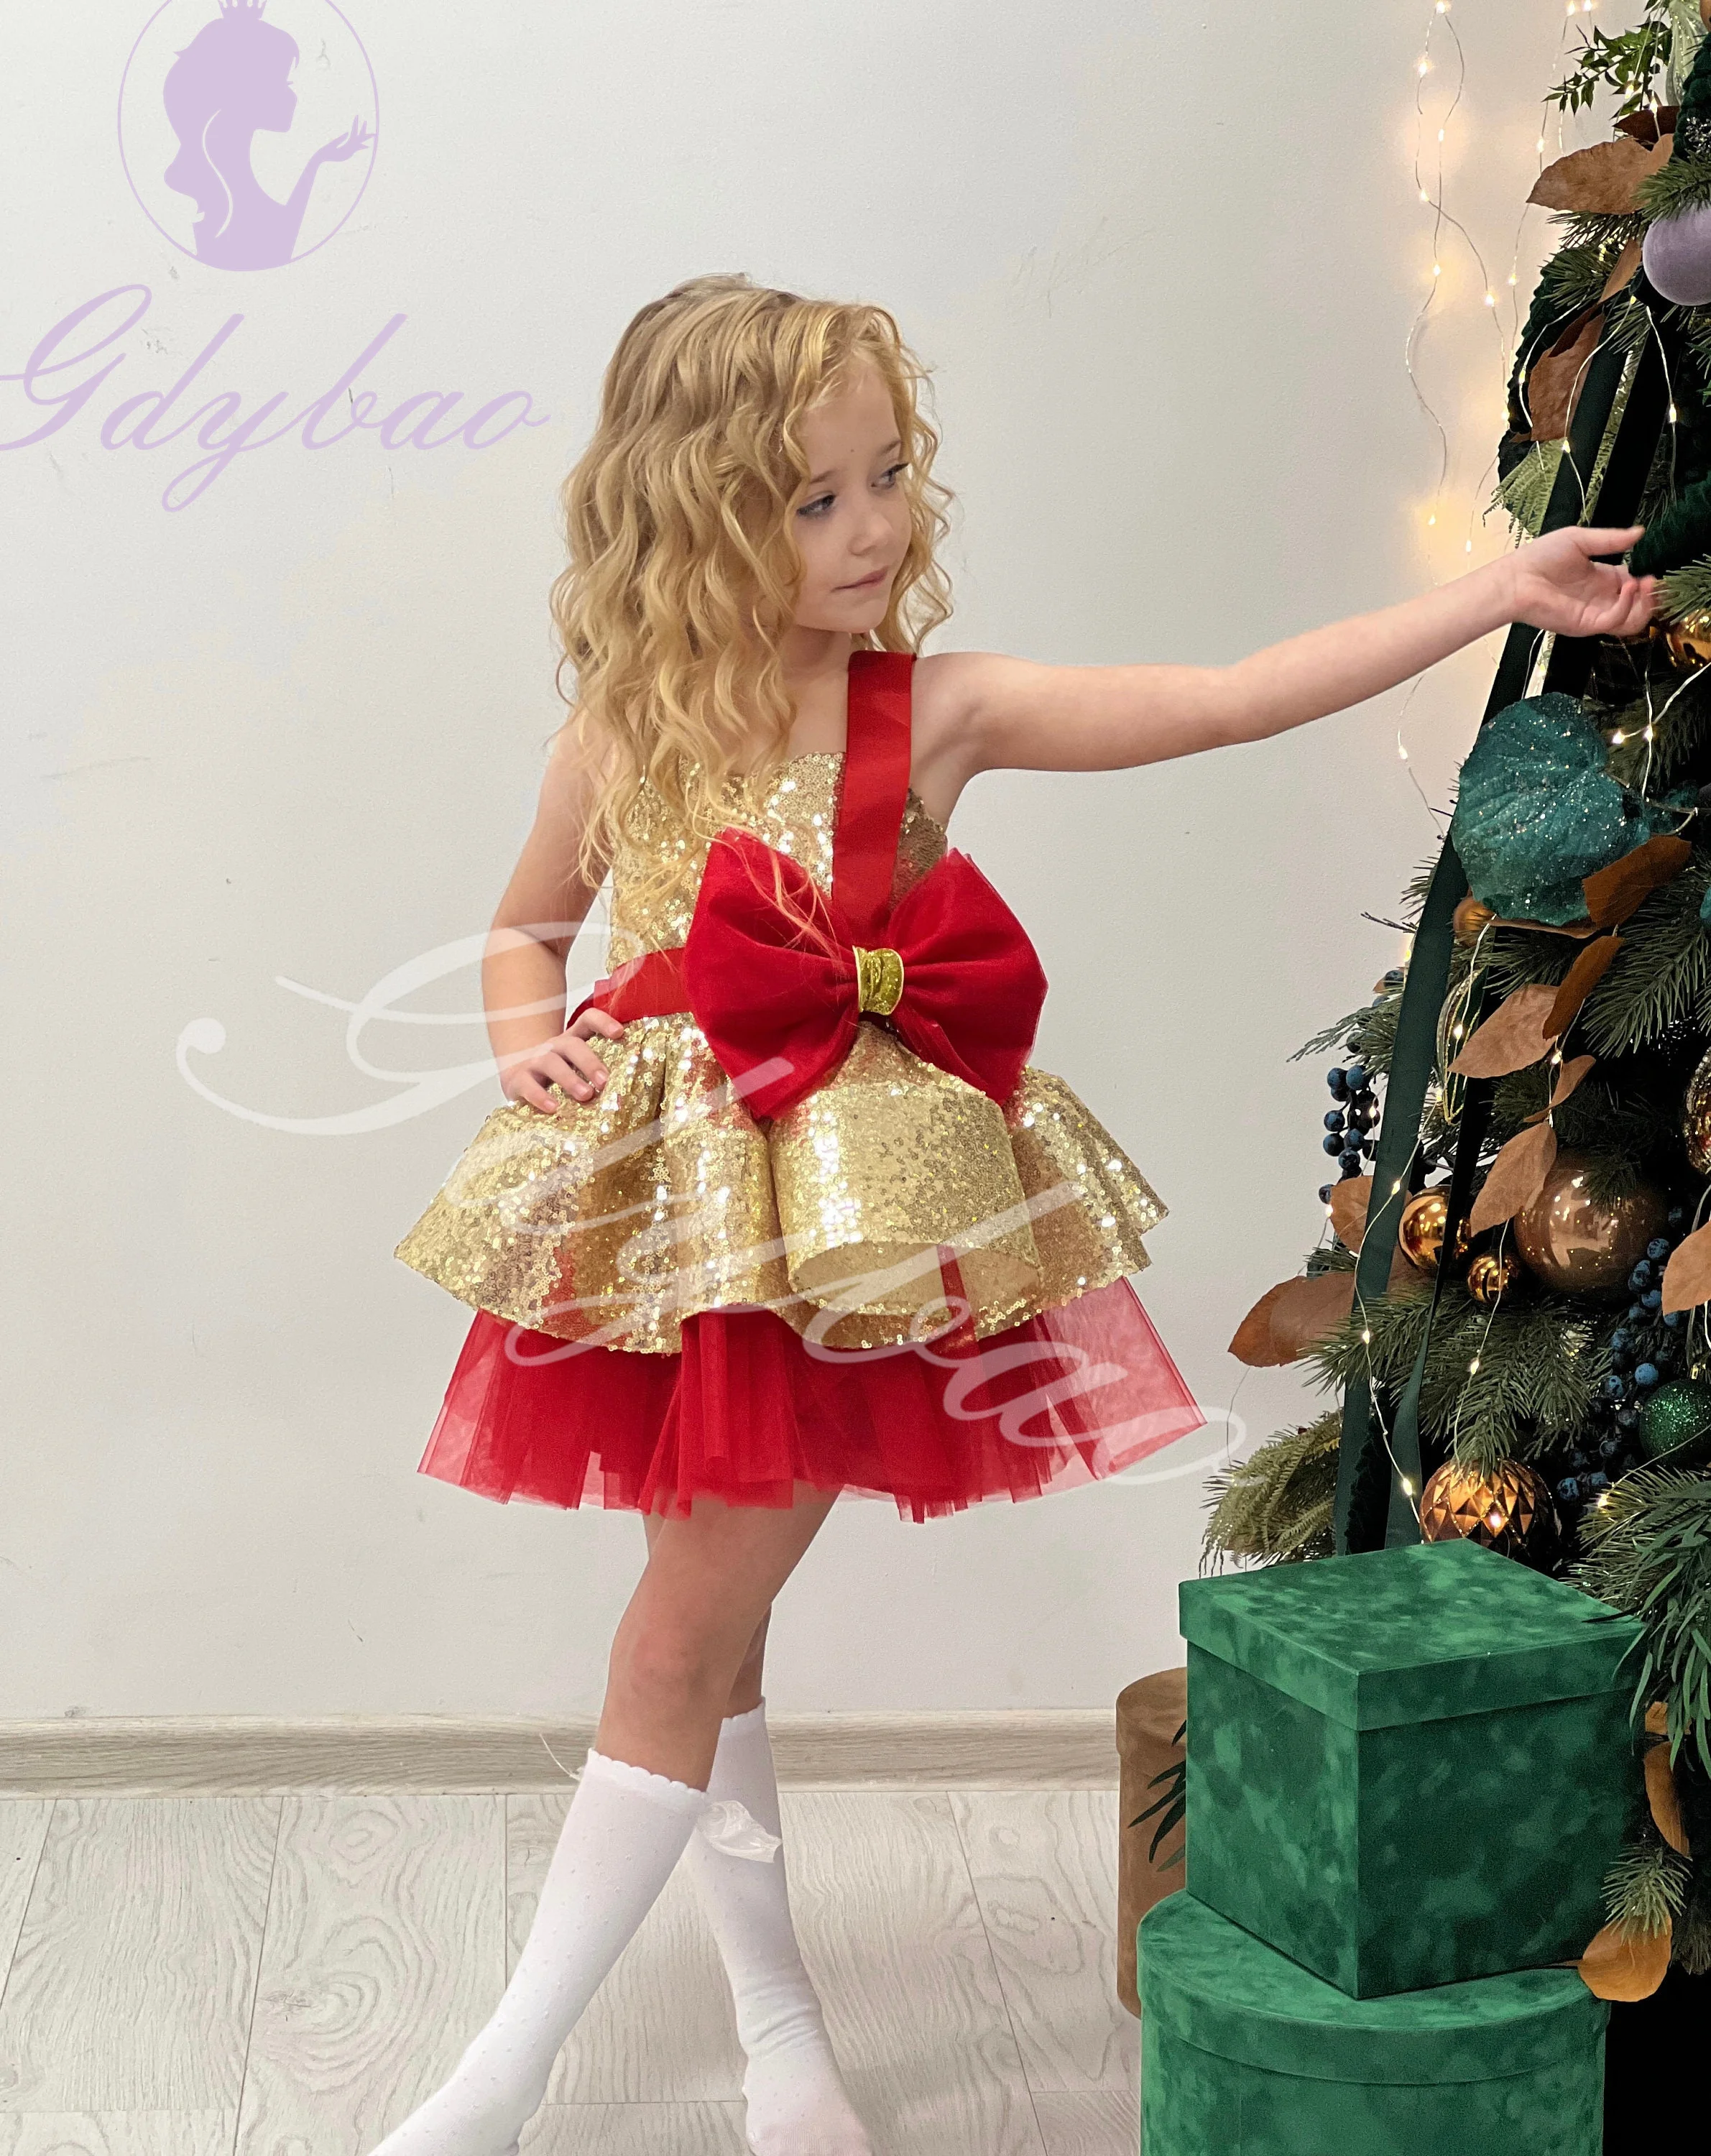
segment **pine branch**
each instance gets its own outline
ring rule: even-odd
[[[1674,1470],[1644,1467],[1627,1474],[1582,1521],[1585,1555],[1574,1576],[1590,1593],[1644,1623],[1634,1695],[1636,1722],[1652,1700],[1664,1698],[1672,1756],[1691,1737],[1700,1761],[1711,1771],[1711,1478]]]
[[[1303,1561],[1331,1555],[1341,1417],[1333,1409],[1308,1425],[1277,1435],[1230,1471],[1210,1477],[1207,1485],[1211,1515],[1204,1535],[1203,1555],[1207,1560],[1220,1555],[1267,1563]]]
[[[1545,443],[1529,443],[1525,455],[1499,477],[1487,513],[1501,508],[1520,534],[1530,539],[1540,535],[1565,445],[1561,440]]]
[[[1599,299],[1619,250],[1609,233],[1603,232],[1594,237],[1561,247],[1547,262],[1540,274],[1538,292],[1542,309],[1546,308],[1564,321]]]
[[[1607,1872],[1602,1889],[1608,1920],[1621,1926],[1626,1937],[1652,1936],[1671,1927],[1685,1904],[1690,1873],[1688,1865],[1661,1839],[1650,1838],[1622,1849]]]
[[[1636,200],[1649,221],[1664,221],[1711,202],[1711,160],[1674,156],[1662,167],[1642,182],[1636,192]]]
[[[1608,1365],[1585,1305],[1542,1292],[1515,1307],[1488,1310],[1476,1303],[1459,1282],[1446,1282],[1423,1374],[1419,1409],[1421,1435],[1470,1465],[1488,1471],[1503,1460],[1528,1458],[1550,1450],[1589,1426],[1594,1395]],[[1398,1392],[1411,1375],[1430,1311],[1431,1283],[1423,1276],[1362,1306],[1307,1359],[1322,1388],[1343,1389],[1355,1378],[1368,1375],[1389,1391]]]
[[[1601,1058],[1657,1045],[1687,1021],[1711,1034],[1711,941],[1699,919],[1699,909],[1711,885],[1711,852],[1698,848],[1683,873],[1653,894],[1622,928],[1623,947],[1583,1009],[1580,1023],[1585,1045]]]
[[[1672,621],[1711,608],[1711,555],[1701,556],[1666,575],[1660,582],[1661,612]]]
[[[1373,1075],[1387,1074],[1392,1058],[1400,1009],[1401,991],[1388,992],[1314,1036],[1287,1060],[1294,1063],[1328,1054],[1344,1052],[1351,1040],[1356,1044],[1354,1059],[1360,1060]]]

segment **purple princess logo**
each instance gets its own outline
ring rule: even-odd
[[[367,56],[353,28],[331,0],[167,0],[148,20],[131,53],[121,85],[118,116],[121,157],[133,193],[152,223],[174,245],[208,265],[239,271],[280,267],[316,250],[338,230],[355,209],[373,167],[378,97]]]

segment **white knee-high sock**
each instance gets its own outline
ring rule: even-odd
[[[732,1988],[738,2033],[745,2054],[746,2137],[754,2156],[875,2156],[872,2146],[848,2096],[825,2025],[820,2003],[803,1963],[790,1915],[782,1842],[773,1862],[746,1862],[697,1835],[686,1859],[708,1916]],[[763,1699],[753,1711],[724,1719],[709,1782],[708,1799],[738,1804],[772,1836],[780,1832],[780,1810]]]
[[[557,2054],[596,1989],[643,1921],[708,1808],[706,1792],[589,1748],[552,1856],[530,1932],[497,2009],[465,2051],[450,2078],[378,2147],[373,2156],[514,2156],[522,2128],[540,2106]]]

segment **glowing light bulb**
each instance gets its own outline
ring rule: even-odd
[[[1414,1486],[1410,1480],[1406,1476],[1400,1477],[1400,1486],[1405,1495],[1410,1498],[1414,1496]]]
[[[1423,78],[1430,70],[1430,64],[1428,60],[1423,58],[1417,64],[1417,74]]]
[[[1470,1375],[1477,1373],[1480,1365],[1480,1358],[1477,1356],[1469,1363],[1469,1372]]]
[[[1545,150],[1547,146],[1545,138],[1541,135],[1537,140],[1535,146],[1537,151],[1542,154]]]
[[[1611,738],[1611,745],[1619,747],[1624,744],[1626,737],[1624,732],[1619,728],[1613,732]]]
[[[1423,188],[1419,192],[1419,198],[1422,203],[1430,203],[1431,197],[1428,192]]]
[[[1442,275],[1441,264],[1435,263],[1432,269],[1432,274],[1436,279]]]
[[[1494,308],[1497,304],[1496,295],[1488,290],[1484,295],[1484,303],[1487,306]]]
[[[1642,737],[1643,740],[1649,743],[1654,740],[1654,727],[1649,724],[1644,729]]]
[[[1446,131],[1441,127],[1437,131],[1437,140],[1441,144],[1446,140]]]
[[[1518,280],[1516,273],[1513,271],[1508,275],[1507,283],[1510,287],[1517,286]]]
[[[1372,1336],[1369,1328],[1364,1329],[1360,1337],[1364,1344],[1370,1344]]]
[[[1436,512],[1430,514],[1427,519],[1428,526],[1435,526],[1437,521]]]
[[[1670,424],[1673,425],[1677,424],[1678,416],[1677,408],[1672,402],[1668,408],[1668,420]]]

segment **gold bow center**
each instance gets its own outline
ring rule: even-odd
[[[897,1006],[903,989],[904,968],[899,952],[886,946],[871,949],[853,946],[856,970],[858,1011],[888,1015]]]

